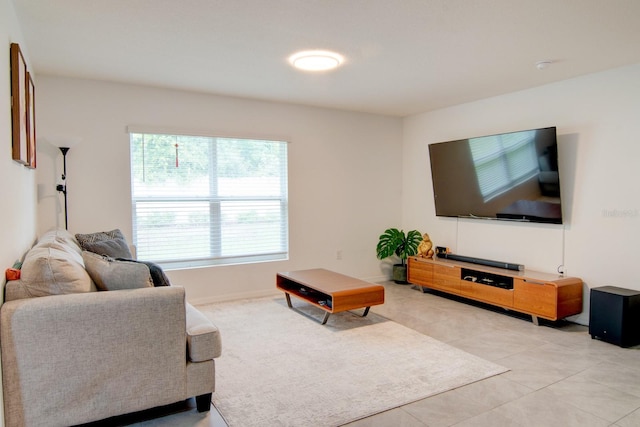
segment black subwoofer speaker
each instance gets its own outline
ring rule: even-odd
[[[589,332],[592,338],[598,338],[604,341],[624,347],[629,347],[640,344],[640,291],[627,289],[611,286],[592,288],[590,292],[590,311]]]

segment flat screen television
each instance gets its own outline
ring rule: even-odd
[[[429,144],[429,150],[436,216],[487,219],[559,224],[563,223],[560,188],[556,127],[549,127]]]

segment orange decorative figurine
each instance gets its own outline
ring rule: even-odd
[[[429,235],[426,233],[424,233],[422,242],[419,244],[418,249],[418,254],[420,257],[429,258],[433,258],[434,252],[433,248],[433,244],[430,239]]]

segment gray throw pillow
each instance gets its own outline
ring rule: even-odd
[[[149,268],[145,264],[141,263],[125,261],[118,261],[112,258],[100,255],[84,250],[82,255],[86,270],[98,289],[102,291],[153,287],[153,283],[151,277]]]
[[[144,261],[122,258],[117,258],[117,260],[124,261],[136,262],[145,264],[149,268],[152,281],[155,287],[164,286],[171,286],[170,280],[166,275],[163,270],[160,266],[152,262],[148,261]]]
[[[82,249],[88,251],[101,255],[104,255],[113,258],[122,258],[129,259],[133,258],[132,254],[126,241],[120,238],[110,240],[92,241],[88,241],[82,244]]]

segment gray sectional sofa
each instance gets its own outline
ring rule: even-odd
[[[82,250],[75,237],[64,230],[54,230],[43,235],[25,257],[19,280],[8,281],[5,287],[5,302],[0,309],[0,337],[5,426],[67,426],[90,422],[181,401],[195,396],[199,412],[209,410],[215,383],[214,359],[221,355],[221,340],[219,330],[203,314],[186,302],[184,289],[176,286],[154,286],[148,265],[132,261],[119,261]]]

